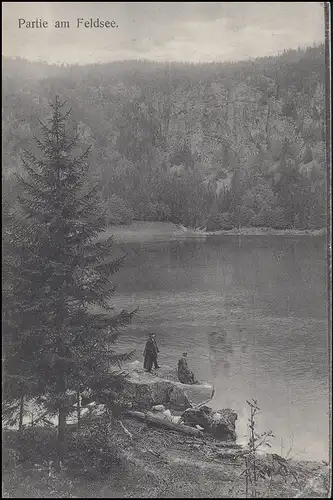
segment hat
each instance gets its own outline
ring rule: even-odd
[[[186,356],[187,356],[187,352],[185,352],[181,355]]]

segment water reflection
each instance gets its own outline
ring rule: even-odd
[[[227,376],[231,375],[230,374],[230,370],[231,366],[229,358],[234,352],[232,343],[232,339],[228,339],[228,334],[226,330],[222,327],[218,329],[208,333],[209,359],[210,364],[213,376],[216,377],[218,373],[222,373]]]

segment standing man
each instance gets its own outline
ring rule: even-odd
[[[160,368],[157,362],[157,356],[159,352],[159,349],[157,345],[156,338],[155,334],[153,332],[152,335],[153,342],[155,346],[155,350],[156,354],[153,359],[154,367],[156,369]]]
[[[157,363],[157,357],[159,350],[156,341],[155,335],[151,332],[148,336],[148,339],[146,343],[143,355],[144,357],[144,369],[150,373],[153,365],[154,364],[155,369],[158,369],[159,367]]]

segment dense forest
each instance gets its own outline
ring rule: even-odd
[[[91,145],[91,177],[98,180],[101,198],[106,207],[110,224],[129,223],[132,219],[169,221],[186,226],[213,230],[244,226],[309,229],[323,228],[326,224],[327,174],[325,111],[325,47],[321,45],[303,49],[289,50],[278,56],[231,63],[158,63],[146,61],[127,61],[81,66],[34,63],[21,59],[3,59],[3,191],[12,200],[16,189],[13,172],[21,170],[21,154],[32,141],[39,121],[48,117],[50,100],[57,94],[72,107],[70,125],[79,135],[79,146]]]

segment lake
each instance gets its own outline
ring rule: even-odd
[[[137,359],[141,360],[147,332],[155,331],[160,349],[159,363],[175,366],[183,351],[188,351],[188,364],[199,379],[206,380],[215,386],[215,396],[211,404],[214,408],[233,408],[239,416],[237,425],[238,441],[243,444],[246,440],[248,410],[246,400],[256,399],[261,409],[258,419],[258,432],[272,430],[275,437],[271,440],[272,450],[285,456],[291,447],[290,455],[296,459],[315,460],[327,460],[329,451],[329,386],[327,266],[325,237],[241,236],[220,235],[203,238],[190,238],[161,241],[119,243],[121,249],[128,252],[125,267],[113,278],[118,287],[113,302],[116,307],[132,308],[139,307],[139,312],[132,325],[122,333],[118,348],[131,347],[137,348]]]

